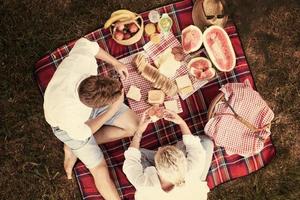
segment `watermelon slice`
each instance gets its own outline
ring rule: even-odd
[[[215,76],[216,72],[214,68],[212,68],[212,64],[207,58],[201,57],[198,57],[191,59],[188,65],[189,72],[199,80],[205,80],[213,78]]]
[[[183,49],[185,53],[189,53],[197,51],[201,46],[203,41],[202,36],[203,38],[201,30],[197,27],[193,25],[190,25],[182,30],[182,43]]]
[[[216,67],[219,70],[225,72],[232,71],[236,64],[236,57],[230,40],[228,35],[223,28],[222,28],[218,26],[214,25],[205,30],[203,36],[203,42],[206,50],[212,62]]]

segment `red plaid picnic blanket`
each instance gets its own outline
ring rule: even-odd
[[[227,73],[218,73],[218,76],[205,85],[184,101],[181,101],[183,112],[179,114],[184,118],[193,133],[197,135],[204,134],[203,130],[204,126],[207,122],[207,110],[209,105],[212,100],[219,92],[219,88],[223,85],[230,82],[242,82],[246,79],[250,80],[251,85],[254,87],[254,82],[244,54],[235,25],[229,21],[225,29],[228,34],[233,45],[237,60],[235,69]],[[258,170],[270,162],[275,155],[275,149],[269,137],[265,143],[264,147],[261,152],[249,157],[242,157],[236,154],[232,155],[227,155],[222,147],[215,147],[211,166],[207,178],[208,185],[211,189],[222,183],[247,175]],[[135,190],[121,170],[124,159],[124,151],[129,147],[130,139],[123,139],[121,140],[109,143],[100,146],[104,154],[112,177],[123,200],[133,200]],[[181,139],[181,134],[177,126],[169,122],[160,120],[148,127],[143,137],[141,146],[150,149],[155,149],[163,145],[175,143]],[[36,63],[34,74],[39,87],[42,94],[60,62],[67,56],[74,44],[74,40],[66,45],[59,48]],[[114,56],[119,59],[143,50],[143,45],[150,40],[145,37],[135,44],[130,46],[121,46],[114,42],[108,30],[99,29],[85,36],[86,38],[98,42],[100,46]],[[185,0],[177,3],[161,7],[157,9],[161,13],[167,12],[174,22],[172,27],[172,31],[176,38],[180,39],[182,29],[193,23],[191,15],[193,3],[193,0]],[[94,200],[103,199],[97,191],[92,177],[87,168],[79,160],[74,169],[79,186],[83,199]],[[105,75],[115,74],[111,67],[103,62],[99,60],[99,73]],[[202,56],[207,56],[206,51],[202,48],[198,53]],[[148,22],[147,12],[141,14],[145,22]]]

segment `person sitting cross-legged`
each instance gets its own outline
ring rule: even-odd
[[[125,160],[123,166],[123,171],[131,183],[136,189],[135,200],[146,200],[150,199],[161,200],[181,200],[185,199],[190,200],[206,200],[209,189],[205,180],[210,166],[213,152],[213,143],[207,136],[194,136],[183,119],[178,115],[171,111],[165,110],[163,119],[173,122],[179,126],[183,135],[183,142],[180,142],[175,145],[169,145],[161,147],[156,151],[149,150],[140,148],[140,142],[143,134],[150,121],[147,111],[143,113],[137,130],[127,151],[124,152]]]
[[[124,99],[124,92],[121,82],[117,79],[102,76],[97,73],[98,66],[96,59],[100,59],[114,66],[115,70],[120,74],[121,78],[128,78],[128,72],[126,66],[114,58],[102,49],[96,42],[92,42],[84,38],[82,38],[77,41],[67,57],[61,63],[55,72],[46,89],[44,97],[44,112],[46,121],[50,124],[56,137],[64,143],[65,158],[64,163],[65,170],[69,179],[72,178],[72,169],[78,157],[91,172],[98,190],[105,199],[116,200],[120,198],[115,186],[110,177],[104,156],[98,145],[104,143],[133,135],[138,125],[138,120],[134,112],[123,103]]]

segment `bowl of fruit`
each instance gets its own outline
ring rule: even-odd
[[[130,45],[135,43],[139,41],[141,38],[143,34],[144,28],[143,20],[141,16],[128,10],[119,10],[112,13],[110,19],[105,22],[104,28],[109,28],[112,35],[112,38],[118,43],[122,45]]]

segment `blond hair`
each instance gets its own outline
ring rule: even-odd
[[[187,170],[187,160],[183,152],[174,146],[169,145],[164,147],[159,148],[156,154],[154,159],[156,168],[160,177],[176,186],[179,186],[185,183],[185,178]]]

